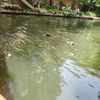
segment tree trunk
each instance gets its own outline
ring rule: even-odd
[[[88,6],[88,11],[91,11],[91,7],[92,3],[93,0],[90,0],[89,7]]]
[[[52,6],[53,5],[53,1],[51,0],[49,0],[49,5]]]
[[[33,6],[28,2],[26,1],[28,0],[13,0],[13,2],[21,7],[25,7],[26,6],[32,9],[33,9]]]
[[[75,10],[76,0],[73,0],[72,5],[71,9],[72,7],[72,10]]]
[[[21,0],[11,0],[15,3],[13,4],[16,4],[22,7],[25,6],[22,2]]]
[[[38,3],[41,1],[39,0],[31,0],[33,1],[32,4],[33,6],[37,5],[38,7]]]

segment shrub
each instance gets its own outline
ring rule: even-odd
[[[84,15],[94,17],[96,16],[96,13],[94,12],[88,11],[84,13]]]

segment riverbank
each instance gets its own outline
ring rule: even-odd
[[[66,15],[66,16],[62,14],[51,13],[45,12],[47,13],[43,12],[33,12],[29,11],[25,12],[23,11],[18,11],[6,10],[2,10],[1,9],[0,14],[6,14],[19,15],[31,15],[42,16],[46,16],[57,17],[61,17],[74,18],[86,19],[95,20],[99,20],[100,22],[100,18],[98,17],[84,16],[74,15],[76,16],[72,15]]]

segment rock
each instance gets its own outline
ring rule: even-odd
[[[4,4],[6,5],[1,5],[1,8],[4,9],[16,10],[20,10],[21,8],[20,9],[19,5],[11,4]]]

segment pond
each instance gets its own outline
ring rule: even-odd
[[[4,95],[8,100],[100,100],[100,22],[89,20],[76,19],[58,18],[54,17],[24,16],[1,15],[0,16],[0,94]]]

